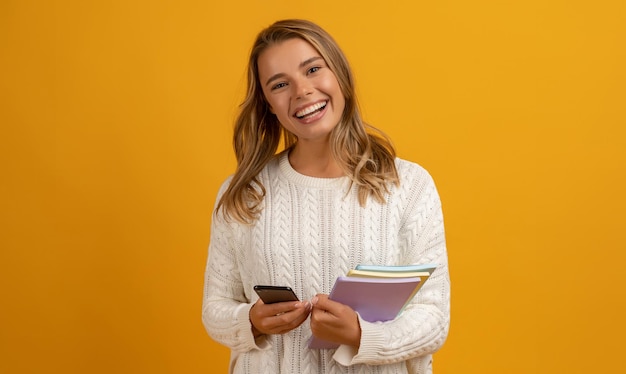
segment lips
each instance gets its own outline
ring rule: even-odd
[[[314,116],[317,113],[321,111],[325,108],[328,103],[327,101],[321,101],[323,102],[318,102],[299,110],[294,114],[295,117],[299,119],[305,119],[305,118]]]

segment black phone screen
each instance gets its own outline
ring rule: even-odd
[[[272,286],[258,285],[254,286],[254,290],[265,304],[270,304],[279,302],[292,301],[298,301],[299,299],[290,287],[284,286]]]

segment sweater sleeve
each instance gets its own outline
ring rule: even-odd
[[[252,305],[245,295],[238,269],[235,247],[237,243],[235,232],[236,224],[225,221],[221,215],[214,212],[212,221],[207,263],[205,273],[202,318],[206,330],[212,339],[230,348],[236,352],[243,352],[255,349],[265,349],[268,344],[263,337],[255,340],[251,330],[251,323],[249,319],[249,311]],[[229,181],[227,180],[222,186],[218,195],[217,202],[225,190]]]
[[[450,317],[450,287],[441,203],[432,178],[428,175],[425,182],[413,187],[417,197],[412,205],[408,208],[405,223],[402,227],[398,247],[403,255],[403,263],[412,264],[434,263],[438,266],[402,314],[392,321],[371,323],[359,318],[362,331],[360,349],[356,350],[342,345],[336,352],[334,358],[342,365],[364,364],[377,365],[403,361],[407,361],[408,366],[420,363],[419,358],[436,352],[443,344],[448,334]]]

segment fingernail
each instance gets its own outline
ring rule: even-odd
[[[318,302],[318,298],[316,295],[311,301],[312,305],[314,305]]]

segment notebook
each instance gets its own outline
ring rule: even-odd
[[[329,296],[330,299],[349,306],[360,314],[361,318],[369,322],[388,321],[393,319],[401,312],[408,301],[412,299],[419,288],[421,281],[420,277],[402,278],[348,277],[338,277]],[[309,348],[337,348],[338,344],[312,337],[309,342]]]

